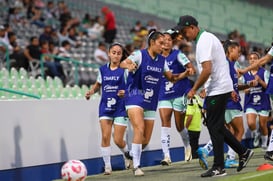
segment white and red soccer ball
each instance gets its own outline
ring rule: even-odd
[[[87,171],[86,167],[83,162],[82,162],[78,160],[69,160],[63,165],[61,171],[62,179],[66,180],[67,181],[84,181],[87,175]]]

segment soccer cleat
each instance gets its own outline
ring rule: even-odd
[[[206,172],[202,174],[201,173],[201,177],[210,177],[223,176],[227,175],[226,171],[224,169],[218,168],[212,168],[210,169]]]
[[[133,168],[133,160],[132,156],[130,156],[129,152],[130,151],[124,153],[124,159],[125,167],[126,169],[130,169]]]
[[[201,147],[199,148],[198,148],[197,152],[199,159],[199,163],[202,169],[203,168],[205,170],[209,169],[208,168],[208,163],[206,159],[208,156],[208,152],[205,148]]]
[[[246,167],[247,164],[253,155],[254,153],[251,149],[247,149],[247,150],[244,154],[239,156],[239,166],[237,167],[237,171],[239,172],[245,167]]]
[[[264,156],[264,159],[267,160],[273,161],[273,151],[267,151]]]
[[[138,167],[133,169],[134,176],[144,176],[144,172]]]
[[[253,146],[256,148],[257,146],[258,148],[260,144],[260,140],[261,136],[260,138],[260,133],[256,133],[254,136],[253,142]]]
[[[225,162],[225,168],[234,168],[239,166],[239,162],[234,159],[235,160],[231,159],[226,159]]]
[[[185,161],[188,162],[192,160],[192,157],[191,148],[189,145],[185,150]]]
[[[105,175],[111,175],[112,171],[112,170],[111,166],[105,166],[104,176]]]
[[[172,164],[170,163],[172,163],[170,158],[169,157],[165,157],[161,162],[162,167],[163,166],[168,166]]]

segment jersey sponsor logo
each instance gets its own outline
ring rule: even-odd
[[[117,91],[119,87],[118,86],[106,85],[105,85],[103,89],[105,92],[116,92]]]
[[[155,72],[162,72],[162,68],[150,66],[147,66],[147,70]]]
[[[159,80],[159,78],[156,78],[150,75],[148,75],[144,77],[144,79],[147,83],[156,84],[157,84],[157,83]]]

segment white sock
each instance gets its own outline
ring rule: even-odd
[[[124,153],[130,151],[128,149],[128,145],[126,144],[124,148],[120,148],[121,152]]]
[[[111,167],[111,147],[109,146],[107,147],[101,147],[101,155],[102,155],[105,166],[106,167]]]
[[[184,144],[185,148],[190,146],[189,138],[188,131],[185,127],[180,133],[182,140]]]
[[[269,143],[267,150],[268,151],[273,151],[273,130],[271,130],[271,133]]]
[[[256,129],[251,132],[252,134],[252,138],[256,137],[254,136],[258,134],[258,131]]]
[[[142,149],[142,144],[138,144],[132,143],[132,150],[131,150],[133,158],[133,162],[134,168],[136,168],[140,166],[140,162]]]
[[[266,148],[267,147],[268,137],[267,135],[263,136],[265,135],[261,135],[261,138],[262,142],[261,147]]]
[[[162,149],[164,156],[164,157],[168,157],[170,158],[169,148],[170,146],[170,134],[171,128],[167,127],[161,127],[161,143]]]
[[[208,152],[209,154],[213,149],[213,147],[211,139],[204,147]]]
[[[228,147],[228,154],[227,152],[228,159],[233,160],[235,160],[236,156],[236,154],[234,150],[229,146]]]

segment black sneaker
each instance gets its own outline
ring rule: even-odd
[[[237,171],[239,172],[245,167],[246,167],[247,164],[253,155],[254,153],[252,150],[248,149],[247,150],[244,154],[239,156],[239,166],[237,167]]]
[[[267,160],[273,161],[273,151],[267,151],[264,156],[264,159]]]
[[[226,171],[224,169],[218,168],[212,168],[210,169],[206,172],[202,174],[201,173],[201,177],[210,177],[223,176],[227,175]]]

